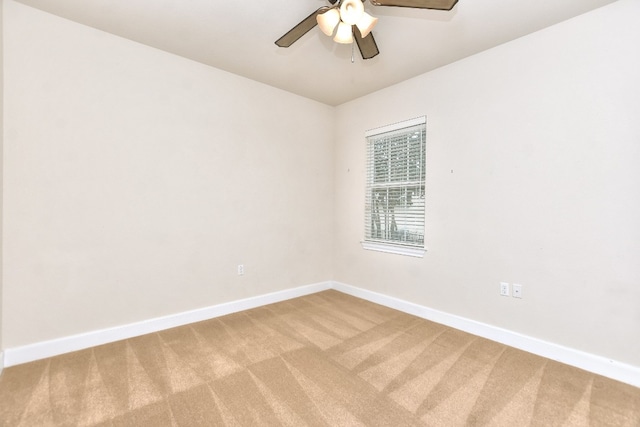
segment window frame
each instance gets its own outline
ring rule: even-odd
[[[414,213],[407,213],[402,217],[406,220],[418,218],[421,223],[417,225],[419,233],[422,237],[421,243],[402,243],[401,241],[389,238],[373,238],[371,227],[373,212],[373,193],[376,188],[385,187],[396,190],[397,194],[418,186],[422,200],[426,201],[426,116],[416,118],[365,131],[366,143],[366,155],[365,200],[364,213],[365,225],[364,238],[361,242],[363,249],[415,257],[423,257],[427,249],[424,238],[426,217],[426,206],[424,202],[423,210],[416,218]],[[382,184],[374,182],[381,176],[376,173],[376,153],[372,151],[376,142],[384,141],[385,135],[407,135],[414,132],[416,127],[420,127],[421,134],[419,166],[413,168],[419,169],[417,178],[402,180],[394,179],[398,174],[392,171],[390,165],[386,173],[387,181]],[[393,153],[403,155],[409,160],[411,153],[411,148],[407,139],[404,147]],[[412,166],[407,162],[407,177],[412,173],[408,169]],[[396,215],[394,205],[392,213],[394,224]],[[383,232],[390,233],[387,228]],[[386,199],[390,199],[389,192]],[[403,134],[404,129],[408,130]]]

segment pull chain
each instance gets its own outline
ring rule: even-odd
[[[354,52],[355,48],[354,46],[355,42],[352,41],[352,49],[351,62],[354,63]]]

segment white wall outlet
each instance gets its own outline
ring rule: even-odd
[[[504,296],[508,296],[510,295],[509,288],[509,283],[504,282],[500,282],[500,295]]]
[[[245,265],[241,264],[237,266],[237,274],[240,275],[244,275],[244,266]]]
[[[513,284],[513,297],[516,298],[522,298],[522,285],[520,284]]]

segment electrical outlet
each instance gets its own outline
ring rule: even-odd
[[[504,296],[508,296],[510,295],[509,288],[509,283],[504,282],[500,282],[500,295]]]
[[[240,275],[244,275],[244,265],[241,264],[237,266],[237,274]]]
[[[522,285],[518,284],[513,284],[513,297],[516,298],[522,298]]]

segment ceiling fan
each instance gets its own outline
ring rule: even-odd
[[[363,59],[369,59],[378,55],[379,51],[371,30],[375,25],[377,18],[373,18],[365,12],[363,4],[365,0],[328,0],[331,6],[322,6],[300,22],[275,42],[277,46],[287,48],[317,25],[328,36],[335,34],[334,41],[341,43],[351,43],[355,40]],[[375,6],[387,6],[426,9],[451,10],[459,0],[369,0]]]

